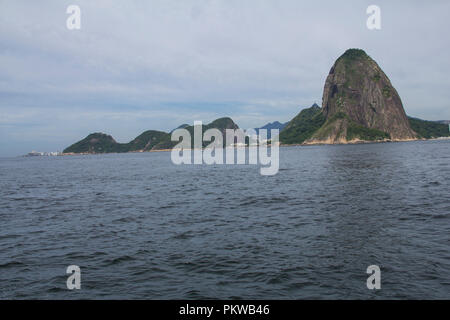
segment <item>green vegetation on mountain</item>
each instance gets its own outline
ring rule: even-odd
[[[165,139],[169,139],[170,135],[164,132],[151,130],[148,130],[143,133],[127,144],[128,151],[136,151],[140,150],[147,151],[154,149],[152,148]]]
[[[167,133],[159,131],[150,130],[143,133],[129,143],[118,143],[109,135],[102,133],[94,133],[89,135],[84,139],[72,145],[64,150],[63,153],[120,153],[140,151],[147,151],[152,150],[155,145],[161,140],[171,136]]]
[[[344,141],[362,140],[363,141],[382,141],[390,138],[389,134],[380,130],[365,127],[352,120],[348,115],[343,112],[338,112],[329,117],[321,127],[310,136],[311,140],[316,140],[328,142],[326,139],[331,136],[333,136],[335,141],[339,142]]]
[[[230,117],[224,117],[215,120],[207,125],[202,125],[202,131],[203,133],[208,130],[213,128],[217,129],[222,132],[224,144],[225,142],[225,135],[226,129],[237,129],[239,128]],[[170,136],[169,139],[162,140],[157,146],[158,148],[165,149],[171,149],[179,143],[178,141],[171,141]],[[190,132],[191,138],[191,145],[194,146],[194,126],[189,126],[181,128],[186,130]],[[202,141],[202,147],[205,147],[212,143],[212,141]]]
[[[353,122],[348,125],[347,130],[346,139],[349,141],[356,139],[367,141],[375,141],[390,140],[390,134],[373,128],[368,128]]]
[[[87,137],[65,149],[62,153],[73,153],[77,154],[84,153],[113,153],[140,152],[160,150],[173,148],[179,142],[175,141],[171,141],[171,134],[164,132],[152,130],[148,130],[143,133],[128,143],[118,143],[109,135],[102,133],[94,133],[87,136]],[[238,127],[231,118],[220,118],[207,125],[202,125],[202,132],[215,127],[223,133],[225,142],[225,129],[238,129]],[[183,125],[179,127],[189,130],[192,140],[191,142],[193,147],[194,131],[194,127],[192,126]],[[206,146],[212,142],[203,142],[203,146]]]
[[[370,58],[366,53],[364,50],[356,48],[353,48],[346,50],[338,59],[337,61],[342,61],[345,63],[352,63],[356,60],[361,59],[370,59]]]
[[[317,131],[325,122],[325,118],[322,113],[320,108],[316,103],[311,107],[303,110],[294,118],[293,118],[281,132],[279,138],[279,139],[282,144],[300,144],[311,137],[313,133]]]
[[[118,150],[122,149],[123,146],[115,141],[111,136],[103,133],[94,133],[89,135],[84,139],[74,144],[67,148],[62,152],[67,153],[102,153],[119,152]]]
[[[446,137],[450,137],[449,125],[437,122],[418,119],[419,118],[407,117],[413,130],[418,134],[420,138],[430,139],[431,138]]]

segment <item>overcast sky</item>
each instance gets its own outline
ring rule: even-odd
[[[288,121],[303,108],[322,101],[322,91],[326,77],[335,60],[348,48],[362,48],[381,66],[401,96],[407,114],[429,120],[450,119],[450,36],[450,1],[353,1],[247,0],[77,1],[36,1],[0,0],[0,156],[20,155],[33,150],[58,151],[94,132],[110,133],[118,142],[127,142],[148,129],[168,131],[183,123],[192,124],[195,119],[209,122],[219,117],[230,116],[241,128],[258,127],[273,121]],[[66,28],[67,8],[71,3],[81,7],[81,30],[70,30]],[[381,7],[381,30],[368,30],[366,9],[371,3]]]

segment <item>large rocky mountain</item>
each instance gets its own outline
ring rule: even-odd
[[[378,140],[383,138],[383,133],[388,134],[384,136],[393,140],[407,140],[414,139],[418,136],[411,128],[399,96],[389,79],[377,63],[362,50],[358,49],[349,49],[335,62],[326,80],[323,95],[323,114],[327,118],[323,128],[313,135],[310,141],[343,142],[354,140],[366,140],[368,134]],[[366,132],[360,127],[377,130],[380,132]]]
[[[379,65],[362,50],[358,49],[350,49],[337,59],[330,71],[324,86],[322,107],[320,110],[316,107],[304,110],[288,124],[280,136],[280,142],[285,143],[304,143],[308,144],[321,143],[343,143],[363,141],[410,140],[418,138],[418,134],[412,130],[409,120],[404,110],[400,97],[388,78]]]

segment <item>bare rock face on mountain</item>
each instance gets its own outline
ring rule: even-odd
[[[343,143],[360,140],[407,140],[414,139],[418,136],[411,128],[403,107],[400,97],[388,78],[375,61],[368,56],[362,49],[349,49],[337,60],[331,69],[326,81],[323,94],[322,112],[326,119],[322,127],[314,133],[307,143]]]

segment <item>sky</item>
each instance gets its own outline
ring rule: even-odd
[[[93,132],[109,133],[119,142],[128,142],[147,129],[169,131],[183,123],[193,124],[196,119],[207,123],[222,116],[229,116],[242,128],[258,127],[273,121],[288,122],[302,109],[316,103],[321,105],[324,82],[334,61],[348,48],[362,48],[383,68],[400,95],[408,115],[430,120],[450,119],[450,62],[449,58],[450,1],[377,1],[224,0],[76,1],[50,1],[0,0],[0,156],[16,156],[32,151],[59,151]],[[381,8],[381,30],[369,30],[366,25],[368,6],[375,4]],[[81,29],[69,30],[65,24],[69,16],[66,12],[68,5],[78,5],[81,10]]]

